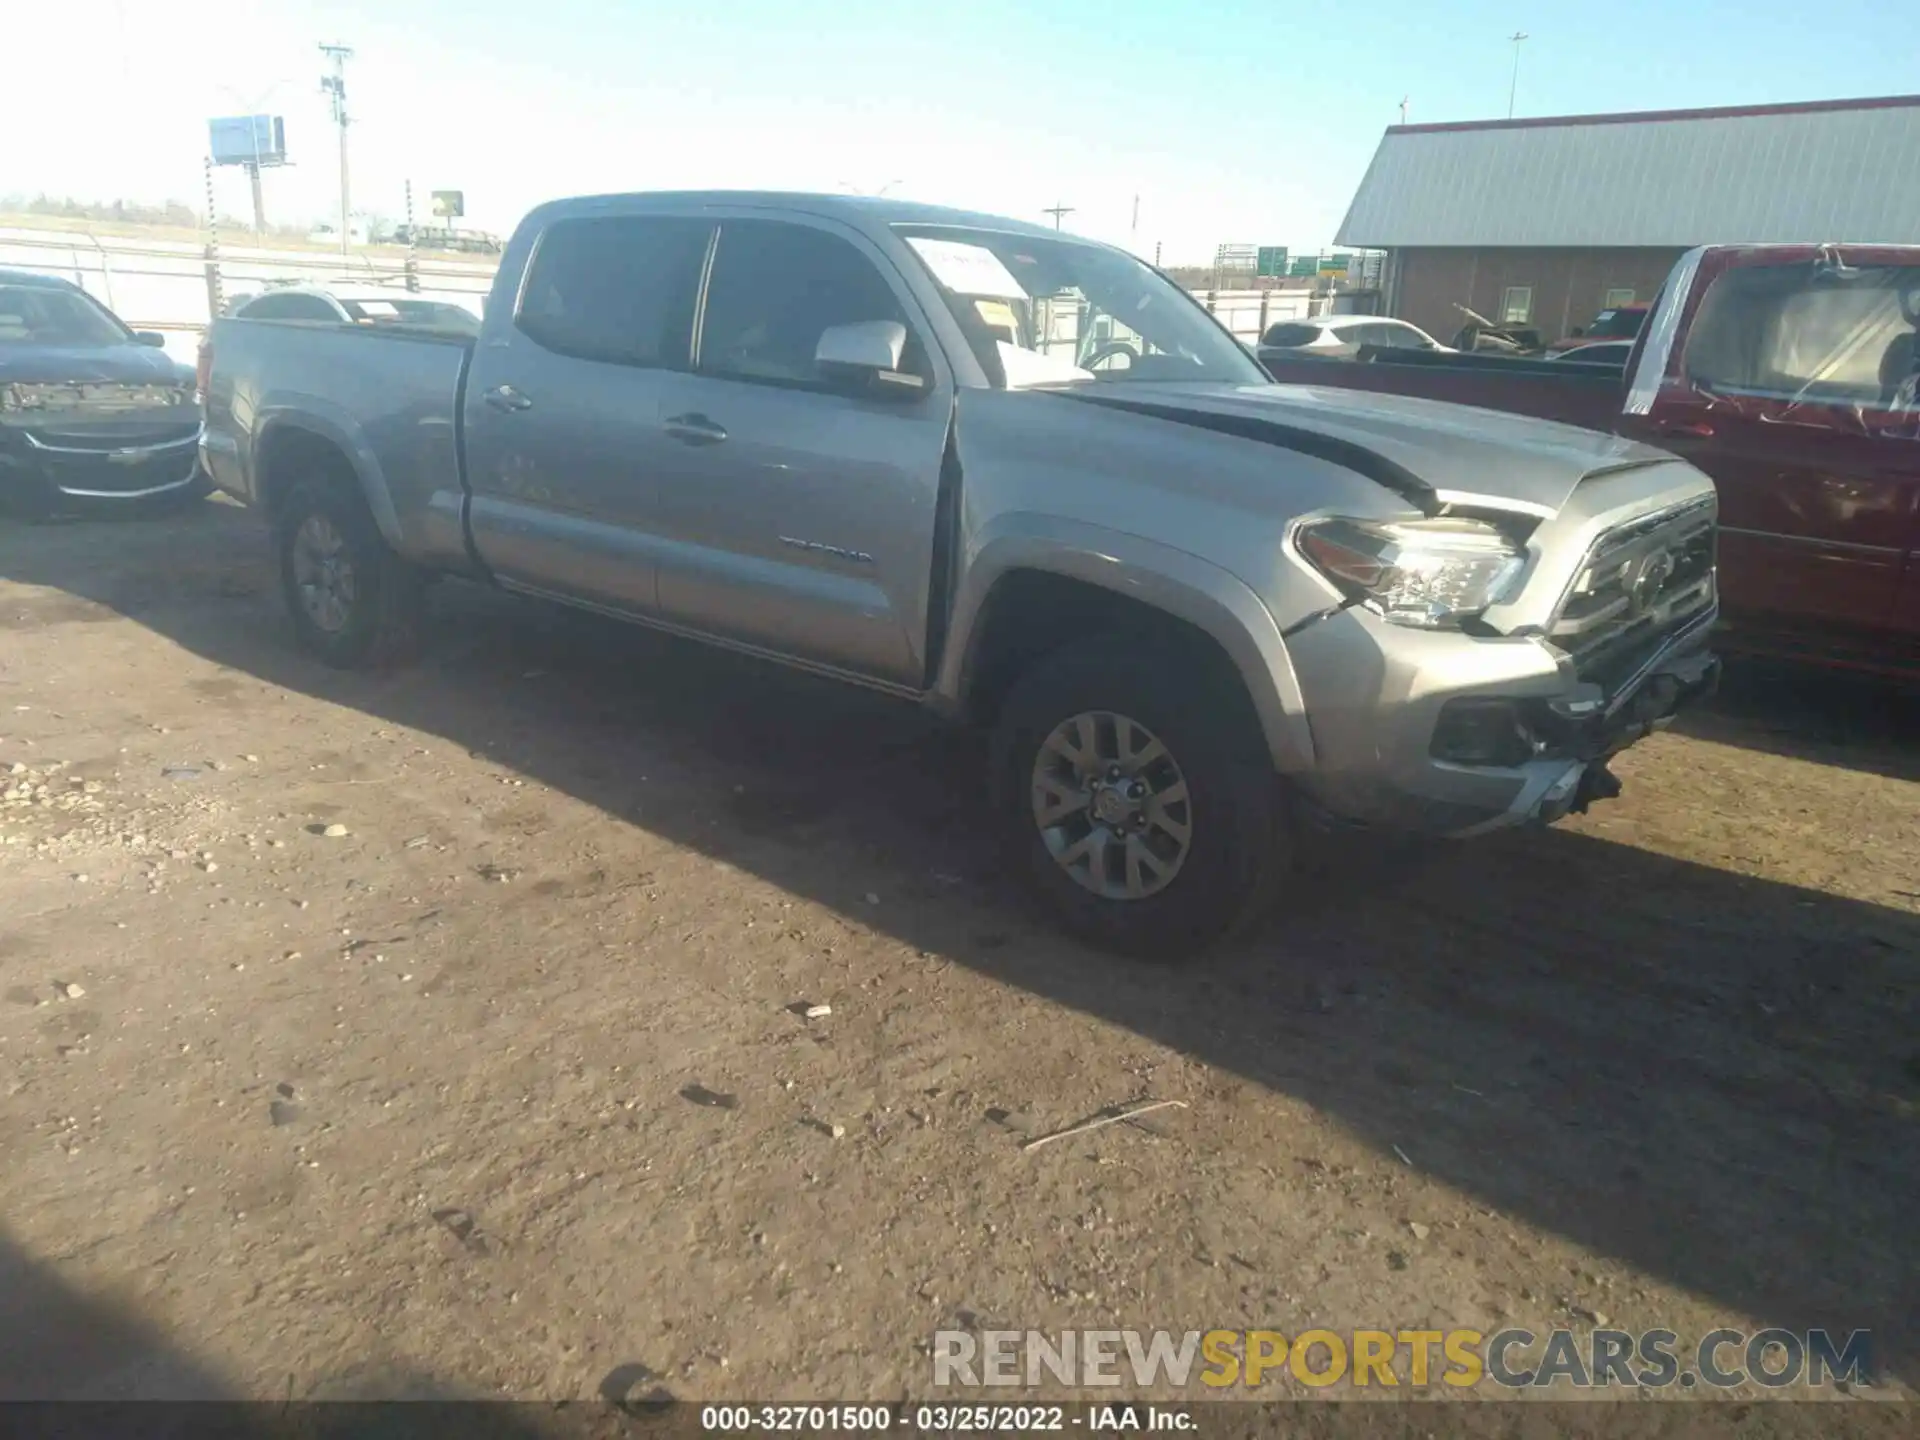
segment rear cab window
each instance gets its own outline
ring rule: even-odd
[[[1319,328],[1311,325],[1282,323],[1270,326],[1262,337],[1261,344],[1276,348],[1294,348],[1310,344],[1320,333]]]
[[[314,296],[293,294],[262,296],[244,305],[238,313],[240,318],[251,319],[318,321],[336,321],[340,318],[326,302]]]
[[[1734,267],[1715,279],[1702,300],[1686,343],[1682,366],[1689,385],[1710,395],[1859,411],[1914,411],[1917,377],[1916,330],[1920,330],[1920,268],[1883,266],[1831,266],[1797,265]]]

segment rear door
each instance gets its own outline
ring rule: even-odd
[[[1914,334],[1920,323],[1920,251],[1797,247],[1706,253],[1656,389],[1637,415],[1631,398],[1623,429],[1688,458],[1712,477],[1720,493],[1721,599],[1731,622],[1863,630],[1920,629],[1920,615],[1902,594],[1902,575],[1920,532],[1920,416],[1912,397]]]
[[[703,303],[695,367],[671,381],[662,419],[671,448],[651,511],[660,539],[659,603],[664,616],[702,633],[913,688],[926,684],[928,607],[940,477],[953,396],[951,374],[928,339],[932,332],[890,260],[864,236],[823,219],[722,217]],[[921,375],[923,388],[908,398],[875,398],[834,383],[814,364],[815,346],[828,326],[889,319],[905,325],[909,337],[901,368]]]
[[[556,217],[537,237],[510,322],[489,325],[475,352],[466,397],[466,457],[473,541],[482,560],[504,584],[640,613],[652,613],[656,598],[656,562],[650,525],[668,445],[659,422],[666,389],[689,363],[696,296],[713,234],[712,222],[689,216],[637,212]]]

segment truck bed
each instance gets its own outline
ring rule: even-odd
[[[1421,397],[1556,421],[1602,432],[1614,430],[1624,393],[1624,372],[1617,367],[1483,355],[1382,350],[1359,360],[1311,358],[1263,358],[1263,363],[1278,383],[1333,387]]]
[[[356,460],[379,528],[402,554],[428,562],[464,565],[466,556],[460,516],[462,489],[458,432],[472,337],[429,328],[227,318],[216,321],[209,334],[213,381],[207,400],[209,469],[217,486],[249,504],[263,503],[254,483],[262,448],[288,442],[291,431],[313,431]]]

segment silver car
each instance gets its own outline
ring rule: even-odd
[[[1554,819],[1616,789],[1606,761],[1711,685],[1715,498],[1705,477],[1668,454],[1606,435],[1436,403],[1277,385],[1191,297],[1128,253],[997,217],[856,197],[715,192],[594,197],[539,206],[508,244],[478,339],[226,318],[210,334],[207,462],[220,486],[258,509],[276,538],[287,602],[305,646],[334,665],[392,662],[420,644],[429,576],[447,574],[671,631],[892,695],[992,732],[990,791],[1016,862],[1067,925],[1115,949],[1185,956],[1252,915],[1326,825],[1457,836]]]

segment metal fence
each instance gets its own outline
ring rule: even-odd
[[[60,276],[84,287],[135,329],[157,331],[167,336],[167,352],[189,364],[216,307],[268,287],[291,284],[372,286],[417,291],[422,298],[447,301],[477,309],[491,285],[496,263],[378,248],[349,253],[254,246],[230,247],[211,242],[52,228],[0,227],[0,267]]]

